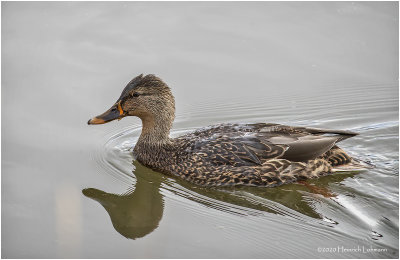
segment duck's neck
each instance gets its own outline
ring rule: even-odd
[[[156,156],[160,151],[172,143],[169,137],[170,130],[172,126],[174,115],[162,114],[155,115],[157,116],[149,115],[140,117],[142,121],[142,131],[134,150],[136,155],[139,157],[138,159],[145,157],[148,155]]]

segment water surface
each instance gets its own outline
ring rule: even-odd
[[[2,257],[9,258],[332,258],[398,258],[398,212],[398,2],[317,3],[262,2],[246,3],[194,2],[190,3],[94,2],[2,2]],[[343,173],[300,184],[294,184],[273,188],[204,188],[152,171],[133,160],[131,151],[140,133],[140,119],[128,118],[99,126],[89,126],[85,123],[91,117],[103,112],[113,104],[128,81],[139,73],[155,73],[169,84],[176,98],[177,113],[171,136],[178,136],[198,128],[225,122],[267,122],[358,131],[360,135],[342,142],[341,146],[352,155],[373,164],[375,168],[359,173]]]

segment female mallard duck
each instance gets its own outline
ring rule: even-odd
[[[331,174],[341,167],[355,163],[353,159],[337,146],[336,143],[356,135],[354,132],[337,130],[326,130],[302,127],[293,127],[269,123],[241,124],[222,124],[209,127],[172,139],[168,136],[175,116],[175,102],[169,87],[159,78],[153,75],[139,75],[129,82],[115,104],[106,112],[89,120],[87,124],[101,124],[128,116],[138,116],[142,121],[142,131],[134,150],[134,155],[139,162],[152,169],[164,173],[177,176],[195,184],[207,186],[221,186],[238,185],[271,187],[306,179],[318,177]]]

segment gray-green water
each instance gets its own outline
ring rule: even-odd
[[[210,258],[398,258],[398,252],[398,28],[398,2],[354,2],[255,2],[251,3],[187,2],[112,2],[2,2],[2,258],[9,258]],[[296,184],[267,189],[258,188],[206,189],[152,171],[132,161],[131,150],[141,132],[138,118],[128,118],[99,126],[89,126],[85,123],[91,117],[103,112],[113,104],[128,81],[139,73],[155,73],[169,84],[176,98],[177,115],[171,136],[177,136],[200,127],[223,122],[268,122],[359,131],[360,135],[345,141],[341,146],[352,155],[375,164],[375,168],[356,174],[341,174],[310,181],[306,185]]]

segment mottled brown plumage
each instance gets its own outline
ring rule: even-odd
[[[134,149],[134,154],[138,161],[148,167],[166,174],[177,176],[195,184],[207,186],[226,186],[239,185],[271,187],[306,179],[318,177],[333,173],[336,167],[356,164],[353,159],[335,144],[357,134],[349,131],[329,130],[301,127],[296,127],[267,123],[245,124],[223,124],[207,127],[173,139],[168,136],[174,119],[175,109],[174,98],[168,86],[160,79],[153,75],[140,75],[128,83],[117,102],[105,113],[90,120],[88,124],[99,124],[104,123],[127,116],[137,116],[142,120],[143,128],[138,141]]]

